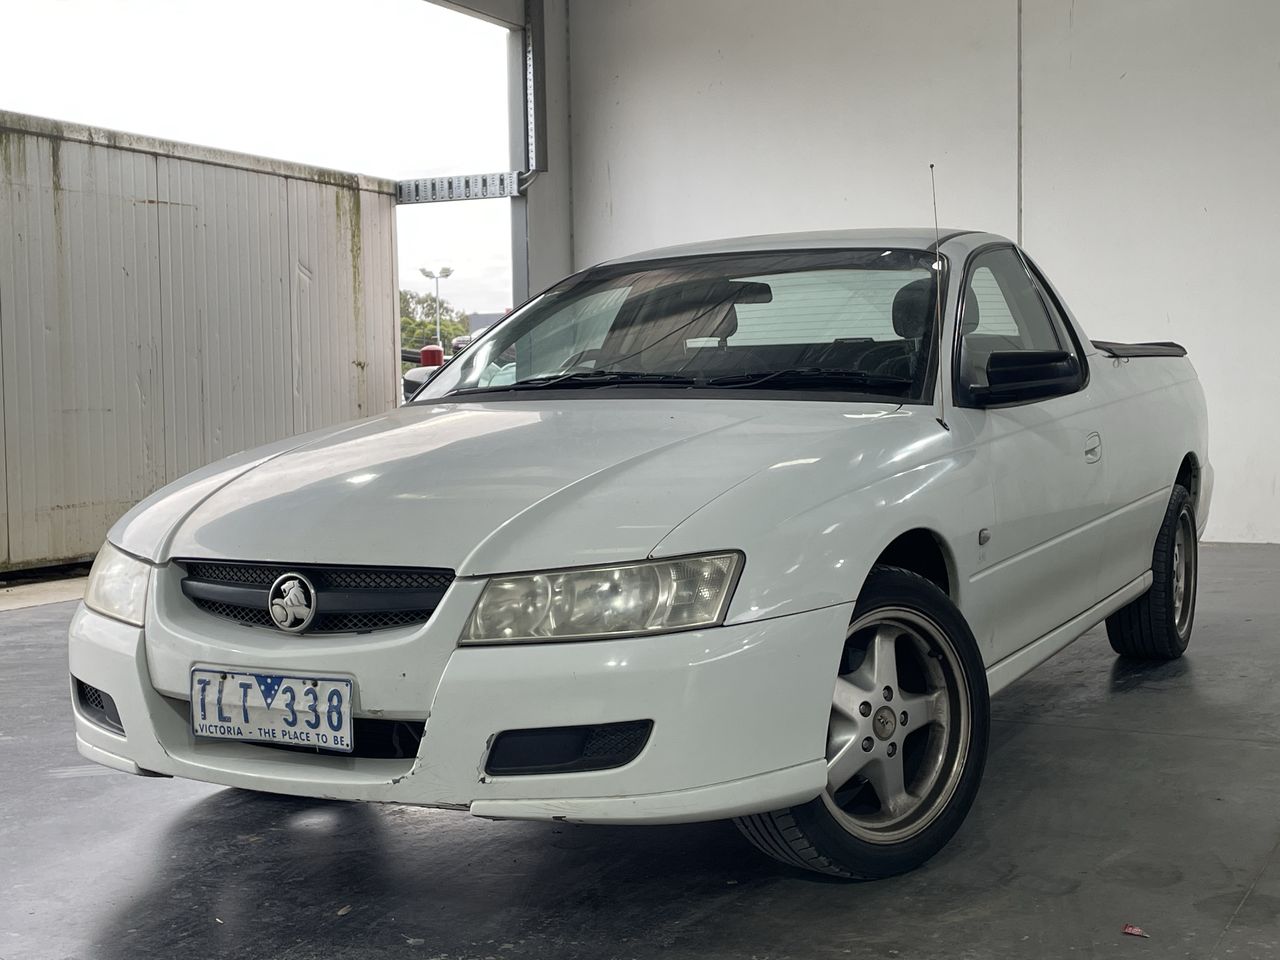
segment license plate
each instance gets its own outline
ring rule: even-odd
[[[191,670],[191,722],[194,735],[204,738],[272,743],[350,753],[353,748],[351,712],[352,708],[353,681],[349,678],[318,677],[257,673],[242,669],[198,666]]]

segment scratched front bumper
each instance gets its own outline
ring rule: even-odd
[[[253,744],[200,740],[191,737],[186,700],[155,688],[148,662],[157,655],[145,632],[101,616],[80,606],[70,628],[70,671],[114,697],[126,732],[121,737],[76,712],[77,740],[83,755],[119,769],[170,775],[254,790],[340,799],[386,801],[464,809],[485,817],[562,818],[587,822],[668,822],[709,819],[784,806],[817,796],[826,778],[823,751],[835,662],[851,610],[844,606],[732,627],[614,641],[451,648],[442,657],[443,668],[423,682],[418,703],[403,683],[409,668],[386,680],[386,659],[336,655],[337,645],[292,653],[287,666],[304,675],[336,670],[356,677],[360,715],[376,703],[395,704],[394,714],[428,718],[418,756],[408,760],[379,760],[289,752]],[[622,768],[595,772],[491,778],[482,771],[491,739],[502,730],[639,720],[654,720],[653,734],[640,756]],[[282,660],[261,663],[240,647],[211,651],[206,638],[189,646],[190,662],[176,663],[174,637],[165,637],[166,671],[200,661],[279,670]]]

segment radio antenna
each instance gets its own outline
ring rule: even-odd
[[[935,313],[936,341],[938,364],[938,401],[937,422],[946,430],[950,429],[945,419],[945,407],[946,379],[942,370],[943,339],[942,286],[942,263],[940,249],[940,233],[937,209],[937,200],[935,170],[935,163],[929,162],[933,214],[935,233],[935,261],[933,265],[935,277]]]

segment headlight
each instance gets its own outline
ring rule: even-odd
[[[97,555],[89,575],[85,598],[86,605],[97,612],[139,627],[143,626],[150,568],[148,564],[122,552],[106,542]]]
[[[462,637],[463,643],[481,643],[615,637],[714,626],[723,620],[742,562],[741,554],[733,552],[660,561],[493,578],[484,589]]]

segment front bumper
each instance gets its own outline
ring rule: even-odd
[[[482,817],[611,823],[700,821],[763,811],[810,800],[825,784],[824,746],[832,684],[851,607],[841,606],[770,620],[700,631],[611,641],[454,648],[440,658],[444,667],[406,687],[409,665],[391,677],[363,669],[381,661],[352,657],[344,670],[354,676],[364,705],[394,700],[399,714],[414,701],[427,726],[416,758],[383,760],[295,753],[252,744],[196,740],[190,734],[186,702],[156,689],[149,667],[145,632],[99,615],[81,605],[70,628],[70,672],[114,697],[126,734],[118,736],[76,711],[77,746],[85,757],[127,772],[176,776],[254,790],[338,799],[384,801],[462,809]],[[641,720],[653,720],[653,732],[641,755],[622,768],[588,772],[496,777],[485,774],[485,757],[495,735],[505,730]],[[242,644],[230,643],[214,659],[203,642],[191,657],[247,667],[260,666]],[[303,673],[332,669],[334,651],[295,651],[289,665]],[[174,651],[170,642],[164,671],[172,671]]]

